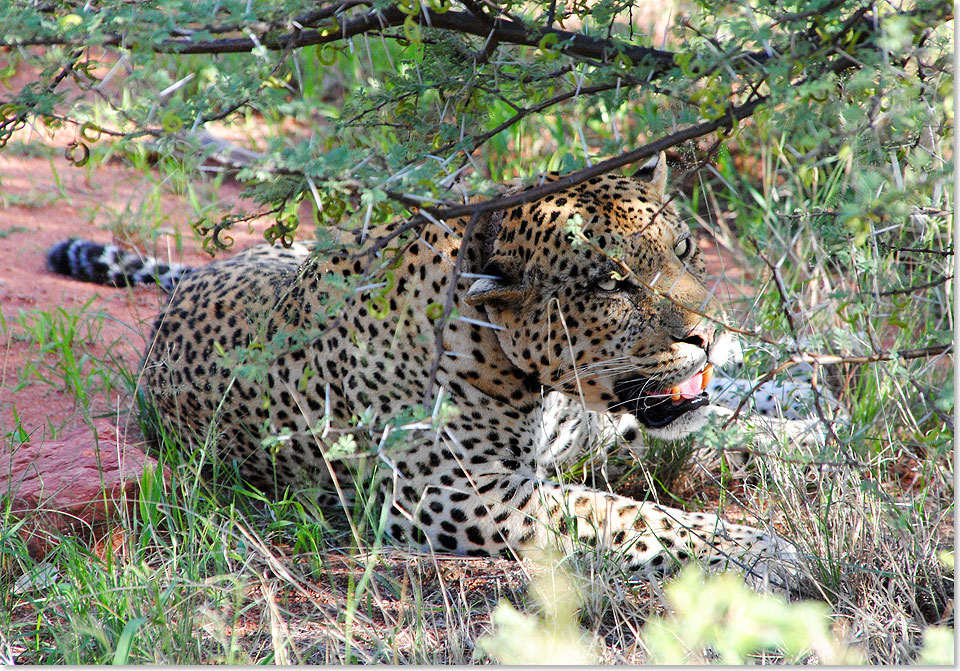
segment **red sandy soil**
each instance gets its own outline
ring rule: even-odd
[[[58,241],[71,237],[83,237],[105,243],[115,238],[104,226],[115,217],[112,213],[136,212],[153,183],[141,173],[114,161],[90,171],[75,168],[58,154],[50,159],[0,154],[0,235],[8,234],[0,240],[0,309],[8,325],[0,353],[0,424],[6,433],[14,428],[13,407],[30,439],[43,441],[52,430],[74,428],[84,420],[71,393],[34,380],[18,388],[19,371],[40,356],[36,341],[24,341],[15,336],[23,328],[13,323],[19,312],[50,312],[61,308],[73,314],[89,302],[86,313],[108,315],[94,341],[85,344],[92,356],[103,357],[108,353],[127,363],[129,370],[135,370],[153,319],[166,297],[152,286],[119,289],[75,281],[45,269],[45,252]],[[167,220],[164,229],[186,231],[182,260],[193,265],[208,262],[210,257],[198,249],[188,228],[192,213],[183,199],[167,191],[161,198],[161,211]],[[132,399],[114,395],[93,398],[90,411],[95,415],[126,413]],[[239,202],[240,186],[227,182],[219,192],[223,210],[253,206]],[[263,238],[243,230],[232,233],[240,250]],[[175,250],[173,237],[161,236],[157,252],[166,257],[165,243]],[[60,197],[51,162],[55,168],[66,197]],[[118,240],[123,243],[133,243],[142,250],[144,240]]]
[[[73,135],[61,131],[52,142],[27,128],[13,139],[59,149],[54,155],[38,157],[23,151],[0,151],[0,311],[7,327],[0,329],[0,433],[7,434],[16,429],[16,416],[29,441],[29,451],[38,458],[34,470],[64,469],[63,449],[76,452],[75,467],[80,472],[93,457],[87,447],[106,435],[113,451],[126,447],[134,464],[145,460],[136,445],[143,440],[136,423],[135,404],[127,386],[120,385],[109,391],[97,388],[88,390],[89,403],[86,410],[63,385],[45,383],[29,373],[31,366],[45,360],[36,340],[25,339],[17,315],[65,310],[73,314],[89,303],[84,313],[104,315],[100,330],[79,328],[74,352],[100,358],[110,355],[125,363],[127,370],[135,371],[154,316],[164,302],[164,294],[155,288],[116,289],[77,281],[54,274],[45,268],[45,254],[52,245],[68,237],[83,237],[102,242],[112,241],[119,220],[127,232],[141,230],[133,219],[160,177],[133,170],[118,159],[92,168],[74,168],[61,154]],[[141,250],[193,264],[208,263],[210,257],[201,251],[188,225],[196,216],[184,199],[165,186],[160,199],[164,232],[183,232],[183,252],[177,253],[174,236],[161,235],[153,249],[143,237],[122,237],[118,240]],[[743,285],[729,280],[740,276],[726,253],[721,256],[715,244],[702,241],[711,275],[726,273],[728,280],[717,289],[722,301],[742,296]],[[241,187],[227,179],[216,194],[218,214],[256,209],[239,197]],[[232,231],[237,251],[263,241],[262,232],[268,223],[258,221],[252,228]],[[46,505],[71,508],[69,482],[60,482],[59,499]],[[3,458],[0,468],[18,482],[18,473],[10,473],[11,459]]]
[[[106,226],[121,221],[127,231],[138,231],[137,222],[123,219],[139,211],[160,178],[138,172],[116,160],[92,169],[74,168],[61,154],[71,137],[44,142],[60,150],[47,157],[8,149],[0,153],[0,435],[0,496],[10,493],[15,513],[32,519],[23,532],[31,552],[41,556],[50,545],[46,530],[98,532],[117,502],[133,499],[143,464],[153,462],[142,450],[143,439],[136,421],[134,397],[121,381],[108,390],[96,381],[87,391],[89,402],[85,407],[56,375],[50,375],[51,382],[39,380],[33,371],[57,360],[57,352],[46,354],[20,323],[62,310],[71,315],[90,315],[75,332],[76,341],[70,348],[78,358],[117,359],[127,371],[135,372],[153,319],[166,297],[152,286],[120,289],[79,282],[50,272],[45,266],[46,250],[62,239],[79,236],[105,243],[115,239]],[[165,187],[159,200],[163,231],[184,232],[183,254],[176,253],[175,238],[161,234],[153,250],[140,238],[115,240],[193,264],[209,262],[209,256],[199,250],[188,225],[195,216],[184,200]],[[217,215],[254,207],[238,197],[242,187],[228,181],[218,192]],[[262,224],[257,231],[239,230],[231,233],[240,249],[262,240]],[[42,145],[38,137],[26,130],[13,138]]]

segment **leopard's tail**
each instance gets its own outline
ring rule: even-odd
[[[191,269],[179,263],[164,263],[150,257],[143,256],[133,251],[125,251],[113,244],[105,244],[79,239],[71,238],[56,244],[47,254],[47,266],[51,271],[83,281],[118,287],[155,283],[168,292],[172,292],[176,285]]]

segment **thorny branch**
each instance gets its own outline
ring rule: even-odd
[[[555,105],[582,95],[589,95],[610,90],[616,89],[619,83],[608,83],[593,86],[578,88],[555,96],[536,105],[519,109],[516,114],[495,127],[479,135],[473,136],[469,142],[469,149],[463,150],[469,153],[474,151],[496,135],[513,126],[528,116],[539,113]],[[451,149],[455,146],[462,143],[462,141],[456,141],[439,148],[438,153],[442,153]]]
[[[486,47],[502,43],[532,46],[540,44],[545,35],[557,38],[554,50],[569,56],[608,63],[624,55],[631,64],[644,63],[651,67],[641,83],[624,72],[622,82],[628,85],[650,85],[652,81],[673,68],[678,53],[634,45],[611,37],[604,38],[553,28],[550,20],[540,29],[516,18],[494,5],[460,2],[468,11],[434,11],[421,4],[419,13],[410,16],[394,4],[381,10],[372,9],[365,0],[349,0],[319,8],[284,22],[255,22],[231,25],[208,25],[195,29],[180,28],[175,31],[177,37],[162,40],[151,47],[159,53],[216,53],[247,52],[255,48],[283,51],[286,57],[294,48],[343,41],[364,33],[381,33],[386,28],[398,26],[411,18],[421,26],[484,38]],[[873,28],[866,14],[871,5],[865,5],[852,14],[837,33],[822,39],[808,30],[806,37],[819,48],[834,48],[847,33]],[[566,95],[520,112],[493,130],[476,137],[472,142],[473,149],[525,117],[572,96]],[[742,52],[727,49],[723,54],[726,65],[742,60],[755,67],[774,57],[776,51]],[[37,38],[6,42],[0,41],[0,46],[14,46],[69,44],[73,42],[57,38]],[[732,108],[718,127],[750,115],[763,100],[754,100],[750,107]],[[208,40],[192,40],[195,34],[220,34],[242,30],[247,36]],[[107,35],[97,46],[123,46],[128,37],[124,35]],[[11,122],[21,123],[28,110],[24,110],[13,119],[0,120],[0,131]],[[852,66],[850,60],[842,57],[833,66],[834,71]],[[606,84],[577,92],[587,94],[605,90],[610,86]],[[936,15],[946,20],[953,14],[944,8]],[[359,7],[368,7],[359,15],[346,15]],[[604,163],[606,171],[626,163]],[[277,34],[277,30],[293,25],[293,31]],[[317,25],[332,19],[336,22],[322,28]],[[648,155],[625,159],[627,163]],[[492,17],[485,9],[499,13]],[[383,36],[400,39],[396,34]],[[447,211],[446,216],[458,216]]]
[[[687,127],[634,150],[624,152],[611,158],[565,176],[557,180],[518,193],[469,204],[451,206],[442,209],[426,206],[420,206],[437,219],[452,218],[510,208],[538,200],[548,195],[580,184],[594,177],[605,174],[624,166],[644,160],[684,142],[704,136],[731,125],[732,120],[741,120],[749,116],[769,98],[760,96],[740,106],[728,107],[727,114],[720,118]],[[387,195],[399,201],[405,195],[387,190]]]
[[[753,84],[750,88],[753,92],[748,100],[740,105],[728,104],[724,114],[716,119],[689,126],[632,151],[625,152],[549,183],[514,194],[491,199],[485,201],[439,209],[423,206],[432,216],[439,219],[458,217],[508,208],[534,201],[553,193],[575,186],[592,178],[645,159],[674,146],[725,128],[732,128],[740,121],[751,116],[769,100],[769,96],[756,94],[757,85]],[[858,67],[858,63],[841,51],[841,57],[828,66],[828,71],[836,73],[854,67]],[[863,18],[867,8],[862,8],[844,24],[844,30],[848,30]],[[827,45],[836,42],[845,32],[841,31],[827,40]],[[387,190],[387,195],[398,200],[405,195]],[[809,77],[797,83],[804,83]]]
[[[499,43],[536,46],[545,35],[556,35],[556,49],[566,54],[608,61],[622,53],[636,63],[651,60],[658,65],[661,72],[674,68],[675,53],[648,47],[634,45],[617,40],[599,38],[556,28],[532,29],[520,21],[498,18],[493,21],[492,27],[471,12],[459,11],[435,12],[421,5],[421,12],[413,17],[418,25],[491,39]],[[245,53],[259,47],[274,51],[338,42],[359,35],[402,25],[409,15],[393,5],[381,10],[368,10],[359,16],[340,20],[340,30],[294,30],[277,35],[274,26],[262,29],[253,37],[233,37],[210,40],[192,40],[187,37],[164,39],[152,47],[158,53],[203,54]],[[22,40],[1,40],[0,46],[20,47],[71,44],[85,46],[81,41],[56,38],[38,38]],[[123,46],[123,35],[110,35],[99,42],[99,46]],[[766,54],[761,52],[748,55],[758,61],[767,60]]]
[[[907,294],[939,286],[953,279],[953,275],[942,275],[936,279],[925,283],[914,285],[900,289],[888,290],[880,292],[875,294],[876,298],[896,295]]]

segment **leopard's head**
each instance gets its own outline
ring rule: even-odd
[[[582,399],[593,410],[633,413],[654,436],[677,438],[699,427],[705,421],[709,400],[705,391],[712,365],[725,361],[727,347],[710,317],[719,315],[719,307],[704,284],[705,263],[686,223],[680,218],[666,194],[666,162],[663,153],[636,178],[604,175],[504,213],[482,273],[498,278],[475,280],[465,297],[468,303],[486,311],[487,319],[505,329],[496,333],[501,347],[513,364],[533,375],[545,386]]]

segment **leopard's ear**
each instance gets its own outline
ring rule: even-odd
[[[650,183],[657,197],[662,200],[666,191],[667,173],[667,163],[665,153],[661,151],[642,165],[636,174],[637,178]]]
[[[490,260],[480,273],[491,277],[477,279],[470,287],[464,295],[465,302],[474,307],[485,305],[498,305],[505,306],[519,303],[522,299],[525,292],[522,281],[515,273],[508,270],[507,265],[496,260]]]

